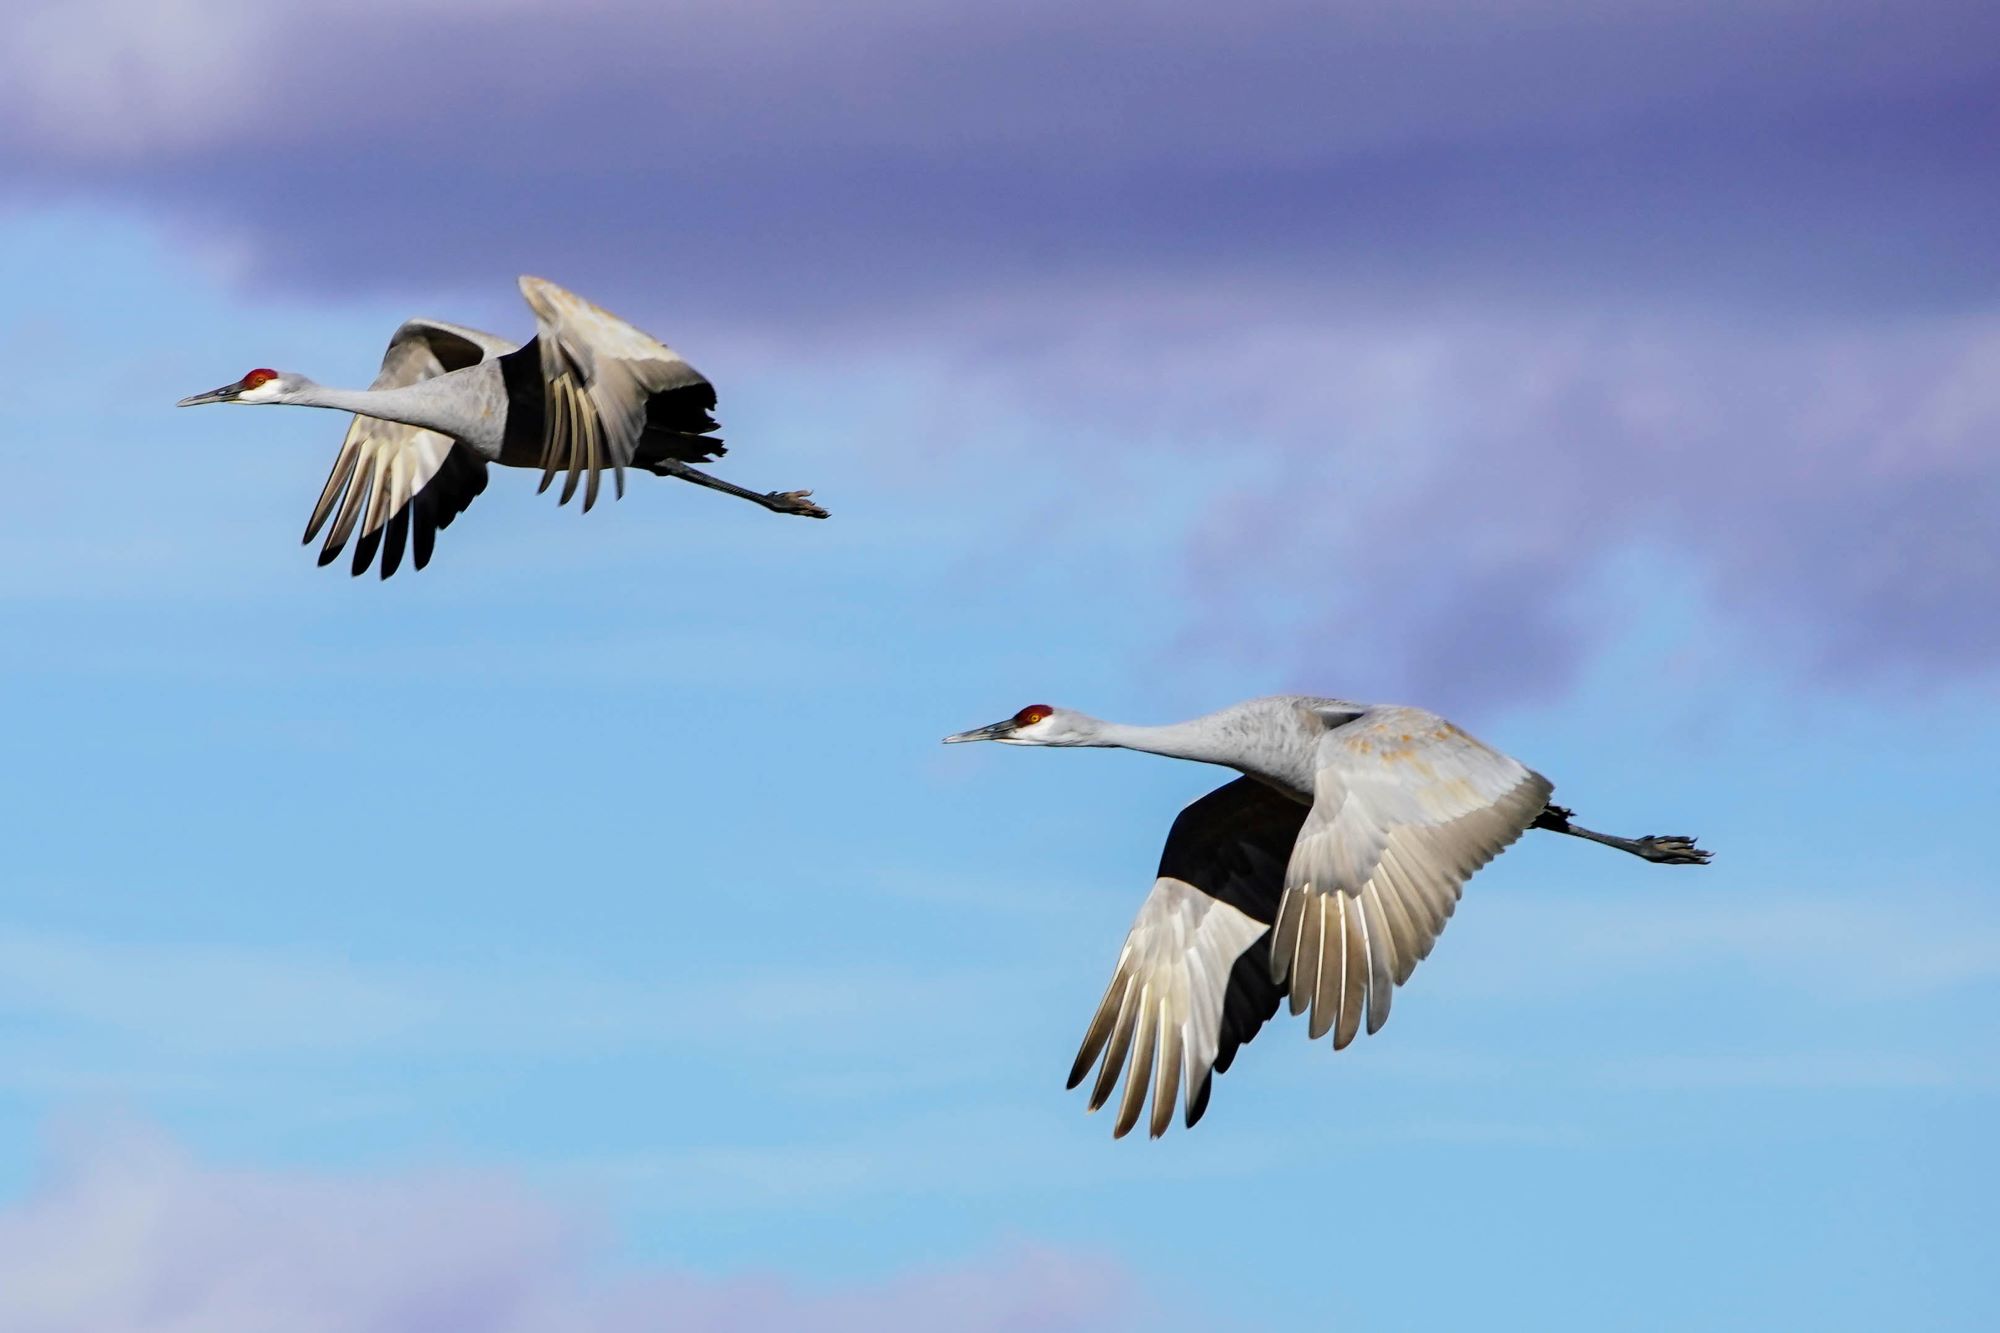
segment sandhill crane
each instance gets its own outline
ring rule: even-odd
[[[534,338],[520,346],[481,331],[427,319],[412,319],[395,330],[371,389],[331,389],[296,374],[255,368],[233,384],[182,399],[177,406],[223,403],[303,405],[356,413],[304,534],[309,545],[332,517],[318,563],[331,563],[360,524],[352,568],[360,576],[379,553],[381,578],[395,573],[408,540],[418,569],[428,564],[435,538],[486,487],[488,463],[542,469],[541,491],[565,472],[559,503],[567,504],[582,482],[586,513],[598,497],[601,474],[609,469],[620,497],[628,465],[720,490],[782,513],[827,517],[805,491],[758,493],[692,468],[725,452],[711,410],[717,401],[711,384],[670,348],[594,304],[542,279],[524,276],[518,283],[538,323]]]
[[[1195,1125],[1207,1107],[1211,1080],[1288,998],[1293,1016],[1310,1010],[1309,1036],[1345,1048],[1364,1024],[1373,1035],[1388,1017],[1392,992],[1428,953],[1455,908],[1463,882],[1530,827],[1578,836],[1664,864],[1704,864],[1710,856],[1685,837],[1618,838],[1575,826],[1567,809],[1550,804],[1551,782],[1427,710],[1301,696],[1254,699],[1190,721],[1166,726],[1124,726],[1048,705],[1033,705],[1000,722],[945,738],[946,743],[988,740],[1017,745],[1118,747],[1229,767],[1244,775],[1193,802],[1176,818],[1165,844],[1155,885],[1141,907],[1069,1075],[1072,1089],[1097,1065],[1089,1110],[1105,1105],[1130,1059],[1113,1134],[1122,1137],[1136,1124],[1151,1093],[1150,1135],[1164,1134],[1184,1088],[1186,1125]]]

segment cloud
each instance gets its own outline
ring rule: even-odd
[[[249,35],[255,31],[255,5],[242,0],[165,0],[161,3],[136,3],[132,0],[87,0],[79,5],[28,0],[0,19],[0,36],[10,51],[8,88],[0,102],[12,115],[15,136],[53,151],[111,155],[147,149],[173,151],[203,143],[220,134],[272,91],[261,79]]]
[[[588,165],[670,143],[684,156],[724,155],[719,135],[667,136],[678,123],[705,130],[779,129],[811,147],[1038,150],[1060,143],[1073,158],[1239,161],[1270,161],[1309,159],[1329,147],[1364,152],[1453,139],[1492,140],[1694,109],[1787,112],[1821,107],[1855,91],[1886,99],[1980,78],[1988,57],[1971,38],[1993,23],[1983,6],[1932,1],[1892,20],[1854,0],[1800,10],[1779,0],[1701,12],[1663,3],[1621,5],[1614,15],[1584,0],[1538,0],[1501,9],[1453,0],[1328,10],[1290,0],[1261,0],[1229,11],[1112,0],[1081,13],[1052,0],[945,15],[910,0],[868,0],[854,5],[686,0],[667,11],[626,0],[557,6],[542,0],[257,4],[252,0],[181,0],[159,7],[120,0],[38,1],[16,8],[13,31],[57,40],[19,63],[61,70],[92,29],[125,29],[123,72],[182,87],[171,105],[190,110],[201,74],[236,73],[248,61],[289,71],[246,88],[207,83],[212,100],[290,113],[285,124],[212,117],[203,134],[219,144],[298,135],[338,123],[408,124],[446,136],[454,110],[493,105],[492,74],[509,70],[541,76],[506,94],[518,107],[576,103],[623,110],[602,122],[631,136],[523,123],[520,133],[561,138]],[[15,87],[28,109],[77,113],[128,106],[109,79],[42,79]],[[463,154],[504,151],[502,140],[461,124],[450,142]],[[57,142],[71,128],[40,119],[13,131],[30,142]],[[1791,59],[1774,65],[1767,55],[1789,44]],[[452,42],[471,60],[440,60]]]
[[[636,5],[470,7],[456,0],[395,7],[190,0],[140,16],[127,0],[97,0],[0,18],[0,44],[23,77],[0,79],[0,155],[21,198],[76,195],[154,210],[204,238],[232,237],[249,287],[330,296],[373,290],[515,320],[511,275],[548,271],[692,346],[761,347],[772,361],[862,379],[923,378],[1016,466],[1066,478],[1081,523],[1103,507],[1102,474],[1075,439],[1212,490],[1211,511],[1183,542],[1190,645],[1285,667],[1298,684],[1408,697],[1464,710],[1559,695],[1602,644],[1647,622],[1649,607],[1607,593],[1600,572],[1634,555],[1672,564],[1760,651],[1800,679],[1866,688],[1977,677],[2000,665],[2000,587],[1990,533],[2000,512],[2000,286],[1984,234],[2000,197],[1989,163],[2000,9],[1954,0],[1909,7],[1536,3],[1325,7],[1273,0],[1233,8],[1033,3],[949,14],[909,2]]]
[[[1494,702],[1559,697],[1595,650],[1674,611],[1604,577],[1618,560],[1638,557],[1686,575],[1765,657],[1796,676],[1844,687],[1977,678],[2000,664],[2000,452],[2000,308],[1980,317],[1805,322],[1632,314],[1613,321],[1579,315],[1381,319],[1268,332],[1253,349],[1194,334],[1160,370],[1159,409],[1199,415],[1201,400],[1230,404],[1236,429],[1265,443],[1260,470],[1235,480],[1221,441],[1175,464],[1215,470],[1216,497],[1189,546],[1185,578],[1197,609],[1187,636],[1249,663],[1279,663],[1304,688],[1337,667],[1344,689],[1476,711]],[[1089,387],[1090,369],[1048,369],[1084,412],[1104,419],[1119,408]],[[1260,398],[1259,381],[1288,387]]]
[[[598,1258],[595,1241],[572,1217],[503,1180],[460,1173],[368,1180],[208,1167],[154,1134],[129,1130],[71,1142],[37,1190],[0,1214],[0,1329],[12,1333],[254,1333],[279,1328],[305,1333],[552,1333],[674,1330],[678,1333],[956,1328],[976,1332],[1157,1327],[1128,1273],[1098,1258],[1030,1247],[955,1265],[927,1267],[866,1285],[812,1287],[773,1275],[720,1278],[684,1271],[613,1271]]]
[[[613,0],[551,12],[545,4],[255,5],[246,0],[180,0],[169,8],[97,0],[28,6],[0,27],[14,127],[0,135],[17,183],[141,200],[255,236],[264,281],[331,291],[501,279],[526,266],[630,291],[636,269],[684,309],[713,305],[755,325],[781,318],[852,330],[894,312],[936,321],[937,303],[1032,289],[1046,296],[1111,273],[1131,285],[1205,278],[1332,290],[1528,285],[1780,290],[1797,300],[1956,299],[1963,284],[1994,290],[1971,218],[1993,201],[1978,113],[1993,106],[1987,54],[2000,23],[1989,6],[1941,0],[1884,18],[1873,5],[1756,3],[1724,11],[1542,0],[1523,11],[1454,2],[1341,9],[1270,0],[1243,7],[1030,4],[942,14],[911,2],[645,5]]]

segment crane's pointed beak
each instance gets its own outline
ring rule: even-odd
[[[242,381],[205,392],[182,398],[175,406],[182,407],[234,401],[243,391]]]
[[[1010,736],[1019,729],[1019,725],[1014,719],[1010,718],[986,726],[948,736],[943,739],[943,743],[948,744],[978,741],[1001,740]]]

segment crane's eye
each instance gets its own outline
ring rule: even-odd
[[[277,371],[266,368],[257,368],[250,371],[242,377],[241,384],[246,389],[258,387],[278,377]]]
[[[1017,726],[1029,726],[1044,720],[1052,714],[1053,710],[1049,705],[1035,704],[1022,709],[1014,716],[1013,720]]]

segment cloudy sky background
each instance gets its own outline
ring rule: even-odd
[[[12,466],[0,503],[0,662],[11,704],[0,942],[0,1329],[68,1330],[1208,1327],[1990,1328],[2000,920],[1987,841],[2000,711],[1999,17],[1989,4],[1029,5],[98,3],[0,13],[0,433]],[[1199,1131],[1120,1144],[1059,1085],[1175,811],[1220,775],[1141,756],[938,750],[937,737],[1043,699],[1144,722],[1286,687],[1437,705],[1542,770],[1595,827],[1696,833],[1720,855],[1706,872],[1661,870],[1536,836],[1486,870],[1384,1032],[1336,1057],[1281,1021],[1221,1080]],[[331,415],[166,410],[256,364],[360,384],[396,322],[417,312],[523,333],[514,274],[545,273],[665,336],[719,383],[732,480],[815,490],[836,518],[808,525],[659,482],[583,519],[501,476],[421,573],[380,584],[317,568],[295,542],[339,435]]]

